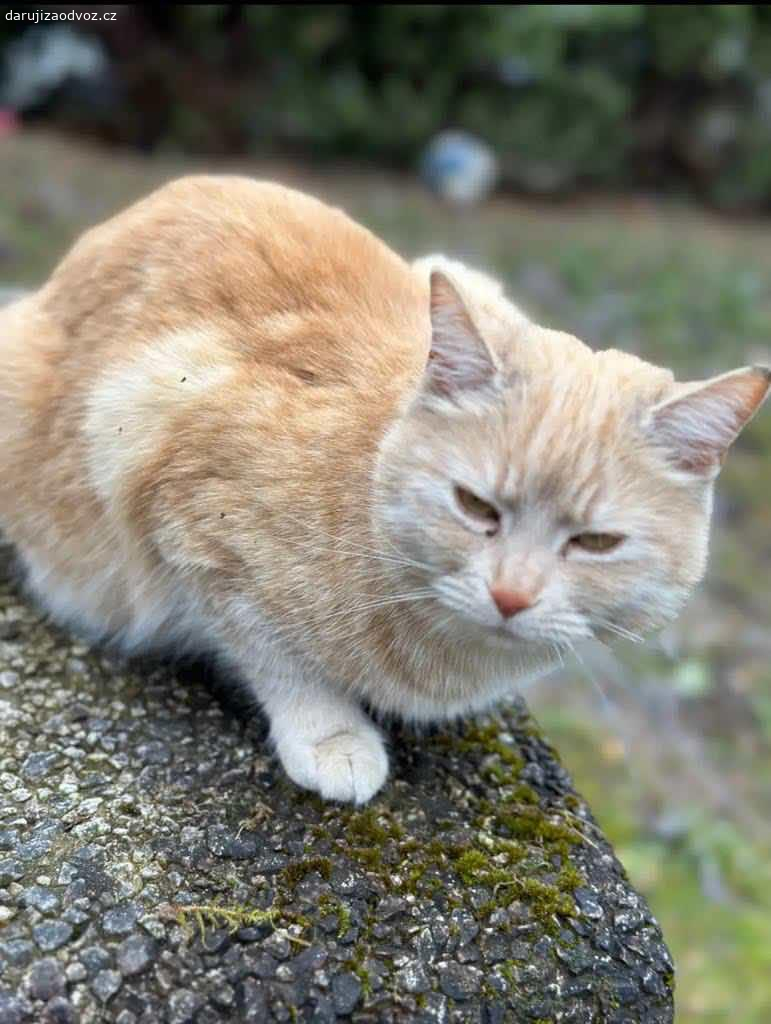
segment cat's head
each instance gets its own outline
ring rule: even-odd
[[[392,547],[409,559],[448,617],[500,642],[523,641],[537,645],[568,644],[583,637],[640,634],[672,620],[705,570],[713,484],[726,451],[768,393],[771,371],[749,367],[699,383],[676,384],[671,373],[618,351],[594,352],[570,336],[537,327],[489,288],[476,302],[472,274],[463,295],[443,272],[432,273],[430,291],[432,339],[429,360],[415,396],[383,441],[376,473],[375,522]]]

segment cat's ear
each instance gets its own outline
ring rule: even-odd
[[[429,394],[451,397],[462,391],[480,389],[490,384],[496,375],[497,368],[489,349],[477,330],[462,299],[449,279],[441,271],[433,271],[430,280],[430,312],[432,336],[423,390]]]
[[[771,370],[763,367],[746,367],[705,381],[676,385],[676,394],[651,409],[648,429],[654,442],[665,450],[669,460],[677,470],[703,478],[713,478],[718,473],[727,450],[767,396],[771,382]]]

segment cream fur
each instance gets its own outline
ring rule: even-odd
[[[505,298],[498,282],[438,255],[410,266],[341,212],[280,186],[233,177],[198,177],[174,182],[81,238],[41,289],[0,313],[0,527],[19,550],[31,589],[57,617],[99,640],[114,640],[130,651],[159,647],[212,649],[237,672],[265,708],[277,754],[293,780],[330,798],[365,802],[385,782],[388,764],[382,737],[359,703],[417,720],[445,718],[486,706],[585,636],[636,635],[672,618],[704,571],[713,480],[725,450],[768,391],[768,371],[749,368],[700,384],[676,385],[669,372],[617,351],[594,353],[576,339],[537,326]],[[464,487],[496,509],[494,536],[459,504],[455,487]],[[624,543],[604,553],[585,552],[570,539],[587,531],[623,535]],[[532,606],[507,620],[490,595],[493,586],[526,594]]]

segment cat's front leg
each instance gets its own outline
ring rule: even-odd
[[[289,659],[273,659],[269,669],[257,675],[250,671],[251,685],[270,721],[270,737],[280,761],[288,776],[298,785],[317,792],[325,798],[362,804],[366,802],[384,785],[388,772],[388,759],[382,735],[356,701],[324,682],[311,679]]]

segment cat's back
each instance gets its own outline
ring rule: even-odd
[[[232,175],[203,175],[176,179],[80,237],[39,291],[0,313],[0,432],[3,441],[0,466],[7,483],[12,477],[30,487],[32,462],[57,470],[66,463],[68,479],[83,479],[88,451],[99,465],[119,465],[111,444],[129,452],[129,422],[142,428],[142,437],[172,431],[181,414],[200,417],[209,405],[264,409],[267,423],[276,407],[306,432],[321,429],[325,408],[346,414],[349,428],[377,419],[378,402],[382,419],[425,363],[430,333],[426,283],[395,252],[340,210],[285,186]],[[44,470],[33,475],[51,487]],[[9,500],[13,487],[2,488]]]
[[[187,177],[171,182],[80,237],[40,290],[0,313],[0,426],[5,454],[0,463],[6,477],[28,477],[29,456],[81,466],[88,445],[99,450],[98,461],[115,464],[114,454],[101,451],[115,421],[167,430],[183,411],[200,412],[206,402],[247,406],[280,407],[302,424],[329,403],[340,409],[341,387],[355,400],[342,403],[351,418],[373,412],[368,396],[380,396],[384,409],[424,364],[429,334],[426,286],[399,256],[342,211],[282,185],[232,175]],[[128,430],[124,427],[118,439],[125,450]]]
[[[229,479],[228,488],[260,487],[289,478],[316,495],[333,476],[327,464],[349,481],[355,469],[345,463],[347,449],[365,453],[377,416],[366,396],[391,391],[381,402],[383,417],[401,382],[419,371],[429,344],[426,287],[393,251],[340,211],[281,185],[228,176],[177,180],[82,236],[38,291],[0,312],[0,528],[24,555],[32,585],[64,619],[74,608],[84,623],[146,635],[142,608],[175,606],[168,594],[155,593],[161,579],[135,540],[147,526],[144,510],[157,493],[161,474],[179,474],[191,484]],[[194,511],[206,503],[198,488],[189,503]],[[318,465],[306,457],[311,448],[319,453]],[[295,470],[286,466],[295,453]]]
[[[397,254],[340,210],[283,185],[231,175],[190,176],[169,183],[114,218],[84,234],[61,263],[39,296],[41,309],[61,328],[75,349],[87,350],[112,344],[125,351],[126,344],[193,328],[216,333],[229,348],[247,358],[286,361],[288,343],[294,347],[293,357],[301,362],[305,354],[340,371],[396,354],[427,338],[426,289]]]

